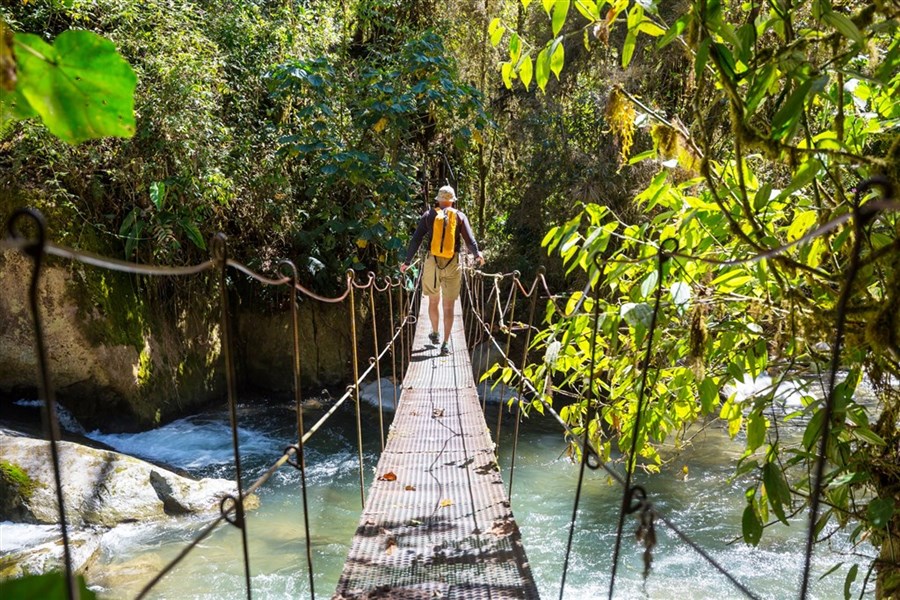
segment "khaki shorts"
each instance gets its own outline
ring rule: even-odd
[[[425,258],[422,283],[424,296],[434,296],[440,293],[445,301],[454,300],[459,296],[461,287],[461,272],[459,264],[459,254],[457,253],[452,259],[446,259],[438,258],[433,255],[429,255]]]

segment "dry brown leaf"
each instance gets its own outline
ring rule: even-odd
[[[440,503],[440,507],[447,507],[453,505],[453,501],[450,499],[442,499]]]
[[[386,543],[385,553],[388,555],[392,555],[394,551],[398,544],[396,538],[392,537],[389,537]]]
[[[494,522],[491,533],[498,536],[503,536],[511,534],[514,530],[514,522],[507,520],[499,520]]]
[[[378,480],[383,481],[395,481],[397,478],[396,474],[391,471],[388,472],[378,477]]]
[[[412,485],[406,485],[405,488],[406,491],[415,491],[416,489],[416,487]]]

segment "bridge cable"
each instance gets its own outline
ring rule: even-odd
[[[661,242],[658,257],[657,286],[653,310],[649,327],[646,353],[644,358],[634,424],[632,428],[632,439],[631,449],[625,464],[625,480],[621,505],[618,520],[616,537],[613,554],[613,558],[608,598],[612,600],[613,596],[624,524],[625,515],[630,511],[631,498],[633,494],[631,484],[633,472],[637,464],[637,444],[640,433],[641,420],[646,394],[646,388],[655,333],[661,301],[664,275],[664,266],[669,257],[668,252],[664,249],[667,242],[676,242],[671,238]],[[647,574],[645,569],[645,579]]]
[[[365,509],[365,492],[363,446],[359,391],[360,380],[358,370],[358,358],[356,322],[356,307],[353,281],[354,273],[352,269],[347,271],[348,286],[350,290],[349,316],[351,331],[352,357],[352,366],[355,383],[352,385],[354,397],[357,432],[357,445],[359,469],[359,478],[361,507]]]
[[[234,458],[237,498],[230,495],[225,496],[220,503],[220,510],[224,511],[225,504],[229,501],[233,504],[237,515],[233,518],[223,512],[226,521],[240,530],[243,555],[245,583],[248,600],[252,599],[252,590],[250,573],[249,550],[247,539],[242,472],[239,445],[236,391],[236,376],[233,358],[231,319],[229,310],[227,280],[228,258],[227,240],[224,234],[220,233],[213,238],[212,251],[215,262],[218,268],[218,277],[221,315],[222,347],[225,365],[227,393]]]
[[[381,451],[383,453],[385,444],[384,435],[384,425],[383,404],[381,380],[380,360],[374,357],[369,360],[374,360],[376,369],[376,382],[378,402],[379,428]],[[374,279],[374,273],[370,273],[373,283],[372,288],[369,292],[369,301],[372,325],[373,343],[374,351],[377,355],[378,349],[377,318],[375,299],[375,294],[378,289]]]
[[[519,273],[517,271],[511,289],[512,296],[509,322],[507,325],[507,334],[506,349],[505,353],[508,355],[510,351],[510,346],[513,335],[512,331],[512,327],[515,315],[516,297],[518,289],[515,284],[518,280]],[[504,396],[505,394],[506,382],[501,379],[500,400],[497,420],[496,439],[496,443],[499,448],[502,423]]]
[[[597,263],[600,273],[594,292],[594,320],[592,330],[589,385],[586,398],[583,448],[590,448],[590,424],[594,421],[599,422],[599,398],[593,398],[595,388],[594,383],[596,375],[596,360],[597,338],[601,305],[599,292],[604,278],[606,263]],[[571,549],[580,501],[586,467],[588,460],[589,453],[582,450],[578,477],[571,520],[569,526],[569,530],[560,586],[559,599],[563,600]],[[594,400],[593,413],[593,418],[587,418],[592,399]]]
[[[312,556],[309,513],[304,445],[304,426],[301,383],[301,361],[299,327],[299,308],[297,302],[297,295],[298,271],[296,266],[291,260],[283,260],[280,264],[282,268],[287,267],[290,271],[294,284],[290,289],[290,296],[292,335],[292,368],[298,442],[294,447],[297,457],[296,462],[290,462],[300,473],[306,556],[307,560],[310,591],[310,597],[315,600],[314,571]]]
[[[513,481],[521,418],[521,408],[522,404],[521,400],[523,392],[523,378],[518,378],[517,394],[515,412],[515,421],[512,452],[509,475],[509,482],[508,495],[511,500],[512,497]],[[537,298],[537,277],[533,283],[529,292],[522,292],[530,299],[528,320],[523,349],[521,363],[521,368],[523,372],[526,367],[527,363],[528,352],[530,344]],[[540,266],[537,271],[539,275],[543,275],[544,267]]]
[[[825,479],[824,470],[827,457],[828,440],[834,414],[836,378],[840,363],[841,352],[844,339],[847,307],[860,266],[864,226],[879,214],[878,205],[872,201],[862,206],[861,201],[862,194],[876,185],[882,186],[887,193],[891,193],[890,182],[884,178],[873,178],[856,185],[855,197],[852,210],[854,239],[844,284],[840,294],[836,308],[835,340],[833,344],[827,395],[825,403],[817,455],[810,498],[810,507],[800,599],[805,600],[808,592],[810,568],[816,534],[819,507]]]

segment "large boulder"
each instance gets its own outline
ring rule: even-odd
[[[73,526],[92,526],[111,527],[121,523],[164,519],[168,516],[217,511],[223,497],[236,494],[234,482],[220,479],[191,480],[135,458],[111,451],[94,449],[70,442],[58,442],[67,523]],[[0,521],[40,523],[58,523],[59,515],[49,443],[41,440],[0,434],[0,511]],[[252,508],[259,504],[255,497],[249,497],[247,507]]]

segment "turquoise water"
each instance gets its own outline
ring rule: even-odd
[[[711,427],[673,461],[671,471],[652,477],[638,477],[656,506],[760,598],[796,598],[803,561],[805,519],[767,529],[757,549],[739,542],[744,482],[730,482],[730,460],[743,449],[719,430]],[[578,467],[563,456],[565,445],[555,421],[526,420],[519,437],[512,504],[542,598],[558,598]],[[310,441],[307,452],[311,529],[317,597],[331,598],[360,515],[355,419],[350,410],[342,411]],[[298,471],[286,466],[259,492],[261,507],[248,515],[248,534],[253,593],[256,598],[309,598]],[[676,539],[661,523],[656,526],[658,546],[653,552],[653,570],[645,583],[641,548],[634,542],[635,518],[627,517],[615,598],[740,598],[742,594],[692,550]],[[89,575],[103,598],[133,597],[206,523],[182,518],[166,526],[131,525],[119,527],[105,536],[100,564]],[[199,476],[233,476],[227,413],[223,410],[185,419],[145,434],[96,436],[107,443],[134,454],[165,461]],[[588,471],[569,566],[565,598],[606,598],[621,490],[602,473]],[[150,598],[246,598],[240,532],[226,524],[205,540],[152,590]],[[277,459],[284,447],[293,441],[294,416],[289,404],[262,403],[240,408],[241,446],[247,481],[252,481]],[[840,535],[819,546],[814,559],[812,599],[843,598],[843,578],[854,558],[842,555],[851,549]],[[364,406],[365,478],[371,483],[378,450],[377,412]],[[509,479],[512,423],[506,418],[499,457],[505,480]],[[820,582],[819,577],[841,560],[846,564]],[[493,429],[498,408],[489,406],[488,422]],[[310,424],[322,411],[311,411],[306,418]],[[685,464],[690,472],[686,480],[679,477]]]

